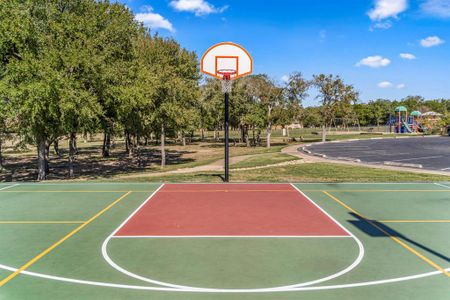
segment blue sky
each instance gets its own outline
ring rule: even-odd
[[[427,98],[450,98],[450,0],[281,0],[277,1],[229,0],[119,0],[133,10],[138,19],[160,35],[173,37],[183,46],[201,55],[209,46],[222,41],[233,41],[245,47],[254,56],[254,73],[266,73],[281,83],[286,75],[294,71],[300,71],[307,77],[320,73],[329,73],[340,75],[348,84],[353,84],[361,94],[361,100],[365,102],[377,98],[399,99],[411,95],[421,95]],[[304,104],[311,105],[316,103],[312,97]]]

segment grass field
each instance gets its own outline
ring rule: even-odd
[[[322,182],[326,183],[333,182],[424,182],[449,181],[450,176],[416,173],[401,171],[395,171],[380,169],[375,169],[362,166],[348,166],[339,164],[327,163],[308,163],[304,164],[282,166],[241,171],[235,169],[230,171],[230,178],[231,182]],[[171,174],[156,176],[148,176],[130,177],[117,179],[118,181],[139,182],[202,182],[217,183],[222,182],[222,172],[197,172],[185,174]]]
[[[248,168],[253,167],[257,167],[269,165],[277,164],[285,162],[298,160],[298,158],[287,154],[279,153],[270,153],[266,154],[263,154],[249,157],[240,162],[231,165],[231,169]]]
[[[450,183],[384,184],[348,184],[244,185],[172,185],[124,183],[79,183],[65,184],[3,184],[0,188],[0,299],[105,299],[142,298],[163,299],[446,299],[450,291],[450,241],[448,233],[450,226],[449,204]],[[222,213],[234,213],[238,225],[233,237],[202,237],[202,224],[217,234],[231,226],[222,226]],[[156,225],[161,224],[178,232],[176,237],[168,238],[159,237]],[[245,228],[265,228],[275,236],[250,237]],[[294,224],[303,218],[322,224],[320,228]],[[139,231],[157,233],[152,237],[122,238],[124,234],[137,235]],[[286,228],[296,228],[298,236],[288,238],[283,233]],[[190,223],[200,235],[187,236]],[[254,216],[250,224],[242,223],[241,216]],[[299,214],[309,212],[301,218],[290,217],[297,209]],[[164,221],[150,223],[163,213]],[[268,216],[261,218],[267,207],[272,207]],[[267,201],[267,205],[254,205],[255,201]],[[285,228],[277,218],[291,224]],[[205,203],[213,206],[203,211]],[[116,232],[121,227],[128,232]]]

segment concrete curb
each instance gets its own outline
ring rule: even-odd
[[[313,153],[309,150],[308,151],[305,147],[301,147],[296,150],[299,151],[309,154]]]
[[[359,159],[357,159],[349,157],[336,157],[337,160],[348,161],[350,162],[361,163],[361,160]]]
[[[410,168],[417,168],[422,169],[423,167],[423,165],[419,164],[403,163],[387,161],[386,161],[382,164],[389,166],[405,167]]]

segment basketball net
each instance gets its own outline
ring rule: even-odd
[[[222,92],[224,93],[228,93],[228,94],[232,92],[232,81],[231,76],[235,74],[236,74],[236,70],[230,69],[224,69],[222,70],[218,70],[217,73],[218,74],[222,75],[223,77],[221,81],[222,87]]]

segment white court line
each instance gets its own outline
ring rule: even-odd
[[[292,285],[264,288],[242,289],[231,289],[209,288],[186,286],[156,280],[133,273],[116,264],[109,256],[107,252],[107,246],[109,242],[118,231],[133,215],[151,199],[162,186],[147,198],[123,223],[106,238],[102,245],[101,249],[103,257],[112,267],[130,277],[146,282],[176,289],[186,289],[196,291],[208,291],[212,292],[229,291],[237,292],[241,291],[262,292],[268,291],[289,290],[321,283],[341,276],[355,268],[362,260],[364,253],[364,247],[360,240],[338,222],[297,188],[294,185],[290,184],[294,189],[298,191],[332,220],[355,240],[358,246],[359,252],[357,257],[354,262],[344,269],[331,275],[315,280]]]
[[[442,155],[438,155],[440,156],[430,156],[420,157],[410,158],[394,160],[390,160],[395,162],[406,161],[415,160],[426,159],[439,158],[444,156]]]
[[[444,188],[450,189],[450,186],[445,185],[438,183],[433,183],[436,185],[442,187],[446,187]]]
[[[318,235],[312,236],[282,236],[284,235],[276,236],[270,236],[242,235],[239,236],[235,235],[202,235],[170,236],[155,236],[139,235],[134,236],[113,236],[112,238],[117,239],[121,239],[144,238],[234,238],[289,238],[351,238],[350,234],[346,236],[342,235],[331,236],[327,235],[322,236]]]
[[[20,185],[18,184],[13,184],[15,185],[11,185],[1,188],[0,187],[0,191],[3,190],[4,190],[18,186]]]
[[[129,285],[83,280],[63,277],[50,275],[28,271],[21,271],[21,274],[30,276],[64,282],[97,286],[137,290],[157,291],[176,292],[195,292],[208,293],[212,292],[217,293],[253,293],[256,291],[248,290],[241,290],[237,291],[231,290],[212,291],[204,290],[182,289],[178,289],[163,287],[153,287],[147,286]],[[372,281],[360,282],[347,284],[310,287],[304,287],[292,289],[281,290],[263,291],[266,292],[282,292],[305,291],[313,291],[328,290],[350,288],[378,285],[405,281],[429,277],[442,274],[441,270],[424,273],[394,278]],[[14,272],[18,269],[12,267],[0,264],[0,269],[8,270],[9,271]],[[444,270],[446,271],[450,271],[450,267]]]

